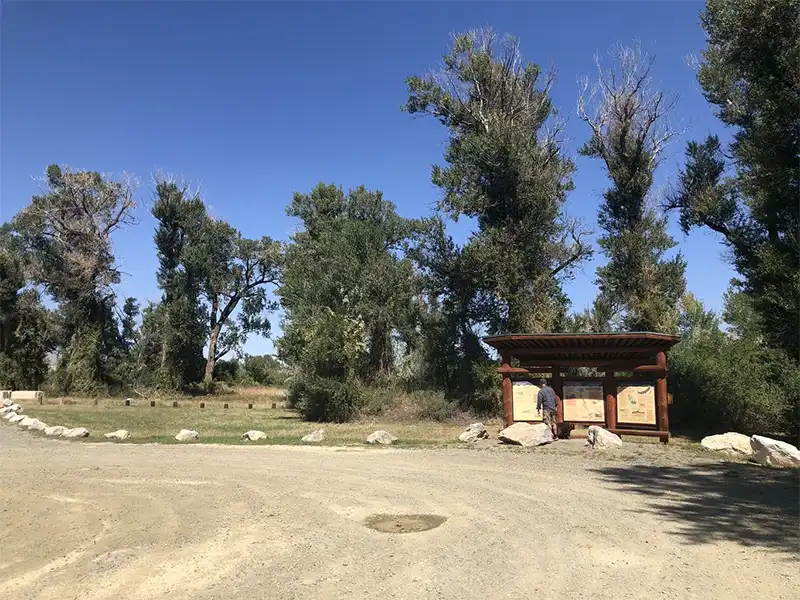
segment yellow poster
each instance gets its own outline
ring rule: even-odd
[[[592,422],[605,423],[605,405],[603,394],[602,382],[572,382],[568,381],[563,383],[563,419],[567,422]]]
[[[541,412],[537,412],[536,407],[538,395],[540,388],[534,385],[527,385],[513,384],[513,391],[512,403],[513,413],[513,421],[542,421],[542,416]]]
[[[634,384],[619,385],[617,389],[617,423],[643,424],[652,425],[656,424],[656,412],[654,386],[649,384],[633,383]]]

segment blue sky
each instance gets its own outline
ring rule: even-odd
[[[284,213],[294,191],[308,191],[319,181],[381,189],[405,217],[429,214],[440,193],[430,182],[430,166],[441,159],[447,132],[434,120],[413,118],[398,109],[406,98],[405,78],[436,66],[448,48],[451,33],[482,25],[519,36],[525,58],[544,65],[554,60],[559,74],[552,98],[567,119],[568,150],[576,160],[575,190],[569,198],[568,212],[594,226],[601,193],[608,183],[599,162],[575,156],[588,133],[575,114],[579,76],[593,73],[593,56],[620,42],[641,41],[643,49],[656,55],[654,81],[681,96],[674,117],[687,132],[669,148],[654,190],[658,194],[681,166],[684,142],[713,133],[726,134],[702,96],[685,56],[702,51],[705,39],[699,24],[700,2],[322,2],[6,2],[2,4],[0,123],[0,222],[10,219],[38,191],[34,179],[51,163],[118,174],[125,170],[141,177],[139,225],[118,235],[114,249],[126,276],[118,292],[146,300],[160,297],[155,284],[156,260],[152,240],[154,224],[147,211],[152,200],[151,174],[159,169],[200,184],[212,213],[237,227],[246,235],[286,239],[298,225]],[[684,237],[673,220],[671,230],[688,262],[688,288],[710,307],[718,310],[732,273],[718,238],[701,230]],[[590,304],[595,295],[594,270],[603,260],[600,254],[565,286],[576,311]],[[251,354],[272,350],[272,341],[253,338],[246,347]],[[458,240],[468,236],[470,223],[460,221],[452,230]]]

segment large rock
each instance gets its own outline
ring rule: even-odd
[[[27,426],[27,430],[43,431],[47,427],[46,423],[34,418]]]
[[[66,429],[62,432],[61,437],[68,438],[81,438],[89,436],[89,430],[85,428],[81,427]]]
[[[112,432],[104,434],[104,437],[107,439],[117,440],[122,441],[128,439],[130,435],[129,431],[122,429]]]
[[[528,447],[543,445],[553,442],[554,438],[552,432],[547,424],[541,423],[533,424],[518,422],[502,430],[498,435],[498,439],[503,443],[523,446]]]
[[[43,431],[45,435],[50,436],[62,436],[67,429],[66,427],[60,426],[52,426],[50,427],[46,427]]]
[[[4,415],[10,413],[15,413],[21,410],[21,406],[17,404],[9,404],[0,409],[0,415]]]
[[[586,445],[594,449],[601,449],[621,447],[623,443],[619,436],[599,426],[593,425],[588,428]]]
[[[800,468],[800,450],[796,447],[788,443],[762,436],[754,435],[750,440],[751,447],[753,451],[753,457],[755,461],[764,466],[784,468]]]
[[[13,412],[9,412],[7,413],[2,415],[0,418],[4,419],[8,421],[17,416],[18,416],[17,413]]]
[[[183,429],[174,437],[178,441],[189,441],[196,440],[199,436],[199,432],[192,430]]]
[[[256,430],[248,430],[242,437],[250,441],[256,441],[264,439],[267,437],[265,432]]]
[[[711,451],[720,451],[734,453],[746,456],[752,456],[753,452],[750,441],[750,437],[736,432],[727,432],[727,433],[708,436],[704,437],[701,441],[701,446],[705,449]]]
[[[321,442],[325,439],[326,435],[324,429],[318,429],[302,437],[300,441],[307,442]]]
[[[31,417],[25,416],[17,423],[20,427],[26,429],[37,420]]]
[[[376,444],[389,445],[396,441],[397,437],[386,431],[378,430],[368,435],[366,442],[370,444]]]
[[[459,435],[459,441],[464,442],[471,443],[483,438],[489,438],[489,434],[484,424],[479,422],[469,425],[466,430]]]
[[[18,423],[27,418],[29,418],[22,414],[12,414],[12,415],[8,420],[10,423],[14,424]]]

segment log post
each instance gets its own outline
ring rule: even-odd
[[[513,422],[513,384],[509,374],[506,370],[502,376],[503,411],[504,415],[504,422],[506,427],[510,426]],[[505,369],[509,369],[511,365],[511,358],[509,352],[504,352],[502,355],[502,367]]]
[[[617,390],[615,373],[610,371],[605,373],[603,381],[603,392],[605,399],[605,417],[607,429],[613,429],[617,427]]]
[[[556,423],[560,426],[563,422],[563,380],[560,372],[556,368],[552,373],[552,386],[556,396]]]
[[[656,417],[657,427],[659,431],[669,432],[668,405],[666,378],[667,365],[666,362],[666,355],[663,351],[656,354],[656,360],[657,364],[662,370],[656,380],[655,389]],[[669,437],[668,433],[659,438],[662,443],[668,443]]]

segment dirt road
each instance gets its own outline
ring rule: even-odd
[[[336,598],[461,599],[677,598],[681,599],[800,598],[800,572],[797,561],[798,475],[773,472],[744,465],[698,464],[658,467],[554,453],[463,450],[351,450],[295,447],[149,446],[74,443],[37,438],[10,426],[0,426],[0,599],[129,599]],[[448,517],[440,527],[420,533],[388,534],[366,528],[363,520],[376,513],[424,513]]]

